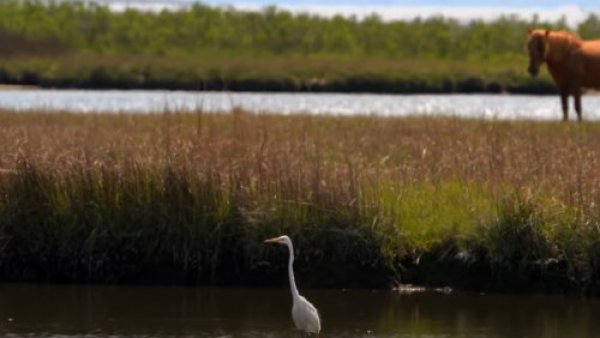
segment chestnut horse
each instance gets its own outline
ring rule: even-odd
[[[538,74],[540,66],[545,62],[560,94],[564,121],[568,121],[568,99],[570,95],[574,96],[576,110],[578,121],[582,121],[581,110],[581,100],[582,88],[600,88],[600,40],[587,41],[581,40],[576,34],[566,31],[552,31],[544,29],[529,29],[528,46],[530,61],[528,71],[534,77]]]

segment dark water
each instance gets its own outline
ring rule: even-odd
[[[0,285],[0,336],[7,337],[254,337],[285,337],[296,336],[290,316],[291,298],[287,289],[239,289],[184,287],[58,286]],[[386,291],[308,290],[302,293],[320,309],[323,325],[322,337],[482,337],[597,337],[600,332],[600,304],[599,300],[573,297],[422,293],[409,295]]]

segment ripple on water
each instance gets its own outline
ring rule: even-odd
[[[500,95],[397,95],[363,94],[309,93],[239,93],[217,92],[151,91],[135,90],[131,91],[109,90],[36,90],[0,90],[0,108],[22,111],[33,110],[68,111],[79,113],[99,112],[104,113],[161,113],[165,111],[194,111],[200,109],[207,112],[231,112],[235,107],[257,113],[270,113],[293,114],[302,113],[319,115],[324,114],[349,116],[357,115],[404,116],[422,115],[426,116],[437,115],[489,119],[513,119],[558,120],[562,118],[558,96]],[[585,96],[583,100],[584,118],[590,120],[600,120],[600,96]]]

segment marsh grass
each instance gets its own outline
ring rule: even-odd
[[[113,88],[126,89],[137,88],[156,89],[259,91],[300,91],[416,93],[490,92],[537,93],[554,93],[554,85],[545,71],[535,82],[525,71],[527,57],[517,57],[504,61],[443,60],[423,58],[391,58],[368,56],[358,58],[341,55],[266,55],[210,53],[192,56],[114,55],[99,55],[91,53],[79,52],[49,57],[44,55],[23,57],[4,57],[0,66],[0,81],[4,83],[31,85],[55,88]]]
[[[332,117],[255,115],[238,110],[231,114],[182,113],[166,112],[161,115],[73,115],[65,113],[0,113],[0,269],[3,280],[22,281],[185,283],[264,285],[285,283],[286,254],[280,248],[263,246],[262,239],[284,233],[293,237],[298,253],[296,268],[306,286],[385,287],[400,281],[481,289],[572,291],[598,292],[600,264],[600,235],[598,217],[598,124],[573,125],[550,122],[509,122],[443,118]]]

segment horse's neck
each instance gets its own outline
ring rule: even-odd
[[[581,42],[578,38],[570,35],[558,33],[553,33],[548,38],[548,45],[546,51],[546,60],[548,64],[560,64],[567,61],[568,57],[575,48],[578,48]]]

